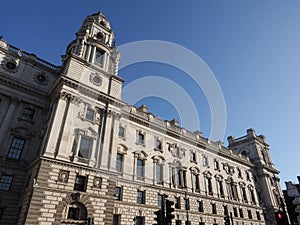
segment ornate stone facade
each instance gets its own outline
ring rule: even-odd
[[[273,213],[285,206],[279,202],[282,195],[278,177],[279,171],[274,168],[269,151],[269,147],[262,135],[256,135],[254,130],[249,129],[246,136],[237,139],[228,137],[229,146],[225,147],[222,142],[214,142],[202,137],[201,132],[191,132],[179,126],[176,121],[164,121],[147,112],[146,105],[139,108],[129,105],[121,100],[122,80],[118,75],[118,64],[120,57],[109,22],[100,12],[86,17],[74,40],[70,43],[64,56],[62,65],[58,67],[8,44],[4,40],[0,40],[0,141],[1,145],[0,158],[0,224],[35,224],[48,225],[71,224],[86,224],[91,221],[98,225],[111,224],[140,224],[149,225],[154,223],[154,211],[158,210],[162,195],[168,195],[170,200],[176,201],[175,219],[173,224],[182,224],[189,220],[191,225],[206,224],[224,224],[224,214],[232,214],[234,224],[277,224]]]

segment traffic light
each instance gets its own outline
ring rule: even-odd
[[[284,225],[285,224],[283,216],[283,212],[279,211],[277,212],[275,212],[275,216],[277,221],[277,225]]]
[[[167,225],[172,224],[172,219],[173,219],[176,217],[173,215],[174,209],[172,206],[174,205],[174,202],[169,200],[166,200],[166,223]]]
[[[230,225],[230,219],[229,215],[225,215],[227,216],[224,216],[224,224],[226,225]]]
[[[153,219],[157,222],[156,223],[152,225],[165,225],[164,222],[164,213],[162,209],[161,209],[156,211],[153,213],[157,216]]]

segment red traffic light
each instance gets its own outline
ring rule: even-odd
[[[282,219],[282,215],[279,211],[277,214],[277,218],[280,219]]]

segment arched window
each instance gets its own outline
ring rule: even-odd
[[[229,197],[230,195],[233,200],[238,200],[237,184],[235,183],[231,177],[227,179],[229,191]]]
[[[215,176],[217,187],[219,197],[223,198],[225,197],[224,193],[223,182],[223,177],[219,175],[215,175]]]
[[[86,221],[87,217],[87,210],[85,206],[81,203],[75,202],[77,203],[72,203],[67,206],[67,210],[66,217],[65,219],[70,220],[82,221]]]
[[[212,195],[213,195],[213,192],[211,178],[211,174],[209,172],[205,172],[204,174],[205,182],[206,190],[207,194]]]
[[[197,192],[200,192],[199,174],[200,171],[199,168],[193,167],[191,168],[190,168],[192,179],[193,190]]]
[[[154,172],[153,174],[155,175],[154,180],[155,180],[157,184],[163,184],[164,174],[163,172],[165,159],[161,156],[157,155],[152,157],[153,160]]]

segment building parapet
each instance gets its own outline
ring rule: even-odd
[[[56,72],[59,72],[61,68],[60,66],[57,66],[46,61],[37,57],[35,54],[29,53],[18,48],[12,45],[8,44],[2,39],[0,39],[0,47],[12,53],[16,54],[21,57],[27,60],[30,60],[41,65],[42,66],[47,68]]]

